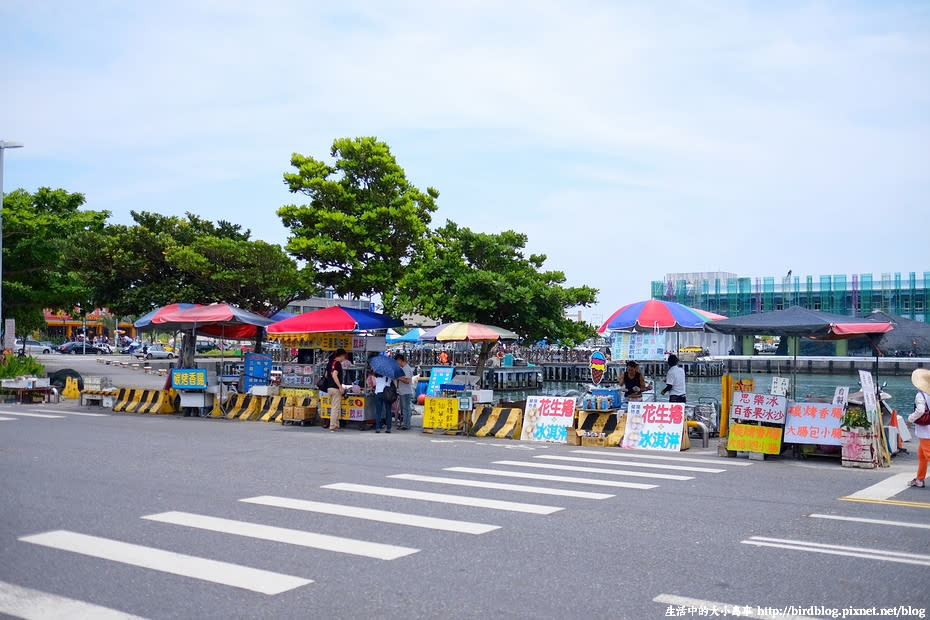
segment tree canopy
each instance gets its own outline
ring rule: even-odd
[[[3,221],[3,238],[2,309],[3,317],[16,319],[19,333],[44,327],[43,309],[71,309],[77,304],[86,304],[92,295],[85,280],[75,273],[74,266],[68,259],[69,249],[81,240],[102,231],[109,213],[105,211],[80,210],[85,201],[83,194],[42,187],[33,194],[20,189],[4,196],[2,213]]]
[[[437,191],[429,187],[424,193],[410,184],[387,145],[373,137],[336,139],[329,153],[336,162],[331,165],[315,158],[294,153],[290,163],[297,171],[283,174],[290,192],[304,194],[310,199],[308,204],[283,206],[277,212],[290,232],[286,248],[294,256],[307,262],[317,274],[317,282],[324,287],[332,287],[337,294],[362,296],[391,291],[402,276],[412,256],[418,253],[436,207]]]
[[[566,288],[564,272],[543,270],[545,255],[525,255],[526,235],[512,231],[495,234],[474,232],[451,221],[431,234],[421,257],[407,268],[394,293],[393,303],[402,311],[415,311],[443,321],[473,321],[507,328],[531,340],[544,339],[580,342],[595,335],[593,326],[566,318],[565,311],[572,307],[589,305],[596,301],[597,290],[587,286]]]
[[[250,231],[225,221],[213,223],[189,213],[183,218],[144,212],[132,212],[135,226],[115,225],[107,227],[103,233],[75,248],[76,261],[93,285],[96,301],[120,315],[139,315],[159,306],[177,302],[209,303],[223,301],[260,313],[281,309],[294,299],[314,291],[313,285],[280,246],[250,239]]]

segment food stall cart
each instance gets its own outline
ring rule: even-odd
[[[315,385],[324,372],[329,355],[341,348],[350,353],[353,361],[344,365],[343,381],[347,388],[343,398],[340,419],[364,428],[374,423],[375,403],[365,388],[366,360],[371,355],[385,350],[385,331],[390,327],[402,326],[402,321],[370,311],[335,306],[292,317],[271,325],[267,330],[269,340],[281,342],[282,347],[298,349],[298,362],[282,365],[281,393],[296,399],[317,399],[319,418],[329,420],[332,412],[329,397],[320,393]]]

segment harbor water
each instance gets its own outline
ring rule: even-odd
[[[858,374],[841,374],[831,375],[798,373],[797,378],[796,394],[799,401],[809,397],[832,397],[837,386],[848,386],[850,393],[860,390]],[[909,376],[880,376],[875,379],[877,384],[886,384],[882,390],[892,395],[892,399],[888,402],[901,413],[908,414],[912,411],[916,390],[911,383]],[[592,385],[573,382],[545,382],[542,388],[536,390],[497,392],[495,398],[508,401],[520,401],[533,394],[558,395],[580,391],[583,392]],[[721,400],[721,377],[688,377],[686,383],[688,402],[694,403],[703,397]],[[754,379],[756,392],[768,392],[773,376],[785,376],[792,380],[791,375],[780,375],[760,373],[733,375],[734,379]],[[664,377],[647,377],[647,382],[653,382],[658,393],[664,386]],[[793,386],[789,386],[788,396],[793,400]],[[667,398],[659,395],[659,401]],[[610,387],[608,384],[598,387]]]

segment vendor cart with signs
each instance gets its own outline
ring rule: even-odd
[[[352,361],[344,363],[343,382],[346,389],[339,414],[342,421],[364,428],[374,423],[375,402],[366,384],[366,362],[368,356],[385,350],[385,332],[388,328],[401,326],[402,322],[385,315],[365,310],[334,306],[298,315],[272,325],[267,329],[269,340],[280,342],[283,347],[298,350],[297,362],[283,365],[281,380],[282,392],[299,399],[316,401],[318,418],[328,422],[332,414],[329,396],[317,390],[317,382],[323,375],[329,356],[339,349],[349,352]]]

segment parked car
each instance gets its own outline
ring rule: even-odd
[[[151,344],[135,351],[134,355],[139,358],[150,359],[174,359],[175,355],[172,351],[165,350],[165,347],[160,344]]]
[[[96,346],[90,343],[78,342],[67,342],[59,347],[59,352],[65,354],[99,354],[102,352]]]
[[[56,348],[53,346],[49,346],[45,343],[36,340],[26,339],[25,342],[25,353],[29,355],[40,354],[49,354]],[[15,342],[15,352],[23,351],[23,339],[17,339]]]

